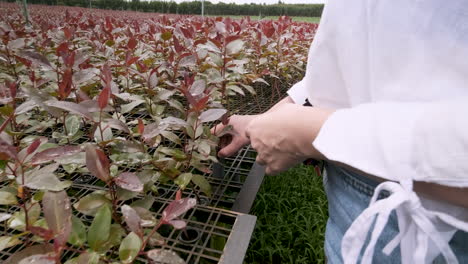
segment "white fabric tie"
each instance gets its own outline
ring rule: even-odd
[[[397,214],[399,229],[399,234],[391,241],[386,246],[382,251],[388,256],[398,245],[406,240],[413,241],[415,243],[410,243],[412,248],[407,250],[402,250],[402,254],[411,254],[401,259],[410,261],[407,263],[425,263],[428,250],[428,244],[430,239],[448,263],[458,263],[457,259],[450,247],[448,242],[458,228],[468,232],[468,224],[461,221],[449,215],[443,213],[426,210],[421,204],[420,199],[412,189],[412,184],[406,182],[403,186],[398,183],[388,181],[378,185],[370,202],[369,207],[362,212],[355,220],[345,234],[341,244],[341,249],[343,260],[345,264],[357,263],[359,256],[371,227],[376,219],[369,243],[362,256],[361,263],[366,264],[372,262],[375,246],[379,237],[388,221],[390,215],[393,210],[396,210]],[[449,239],[443,237],[441,233],[435,228],[433,221],[437,219],[441,221],[454,229]],[[384,199],[377,200],[379,193],[384,190],[390,192],[390,196]]]

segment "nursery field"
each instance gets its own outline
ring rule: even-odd
[[[218,161],[216,150],[229,139],[229,131],[210,131],[217,122],[226,122],[230,114],[251,114],[263,112],[285,95],[285,90],[303,76],[309,47],[318,25],[281,17],[277,20],[210,18],[33,5],[24,10],[17,4],[0,3],[0,263],[242,263],[257,218],[249,212],[264,175],[260,166],[255,163],[255,152],[247,146],[234,157]],[[258,251],[258,241],[251,249]],[[252,213],[259,210],[257,203]]]
[[[319,23],[320,21],[320,17],[292,17],[290,18],[294,21],[300,22]],[[249,17],[253,20],[278,20],[279,18],[279,16],[266,16],[264,17],[254,16]],[[227,17],[235,19],[241,19],[245,16],[224,16],[222,17]]]

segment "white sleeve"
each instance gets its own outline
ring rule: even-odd
[[[287,93],[296,104],[304,104],[306,99],[307,99],[307,92],[304,86],[305,84],[305,76],[304,79],[299,82],[295,84],[289,89]]]
[[[421,103],[381,102],[364,104],[351,108],[339,110],[332,114],[323,126],[313,144],[321,153],[329,159],[343,163],[370,174],[390,180],[398,181],[409,177],[413,180],[430,182],[459,187],[468,186],[468,98],[464,97],[456,100]]]

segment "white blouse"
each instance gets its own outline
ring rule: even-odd
[[[365,252],[363,263],[371,263],[375,243],[393,209],[397,212],[400,233],[383,251],[388,254],[400,243],[403,263],[429,263],[441,252],[449,263],[458,263],[448,243],[458,228],[468,231],[468,211],[458,207],[418,197],[412,189],[413,181],[422,181],[457,187],[468,187],[468,0],[328,0],[317,34],[310,48],[307,69],[304,79],[293,86],[288,93],[295,102],[302,104],[307,97],[314,106],[338,109],[325,123],[313,145],[330,160],[342,162],[367,173],[389,180],[377,188],[389,190],[393,195],[383,200],[373,200],[369,206],[355,221],[346,233],[342,242],[342,252],[345,263],[356,263],[368,231],[372,233],[371,242]],[[376,217],[376,226],[370,231],[371,224]]]

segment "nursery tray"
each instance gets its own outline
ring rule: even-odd
[[[195,208],[184,214],[181,218],[185,220],[187,224],[186,233],[180,230],[176,230],[168,226],[164,226],[158,231],[163,235],[165,242],[163,246],[155,248],[169,249],[175,252],[188,263],[242,263],[256,222],[256,217],[251,215],[226,210],[209,206],[197,205]],[[98,187],[92,188],[89,186],[80,186],[75,184],[67,189],[67,193],[73,193],[70,199],[72,204],[82,197],[102,188]],[[171,198],[155,197],[155,201],[151,209],[150,209],[159,220],[163,209],[173,200]],[[6,249],[0,252],[0,263],[4,263],[12,254],[25,248],[25,243]],[[78,256],[79,254],[69,249],[62,254],[63,263],[67,260]],[[0,225],[0,236],[7,235],[13,235],[20,232],[5,229],[4,225]],[[12,213],[20,209],[14,205],[10,207],[1,207],[0,211],[5,212]],[[79,213],[74,215],[76,215],[84,222],[89,222],[94,218]],[[133,263],[147,263],[146,259],[137,259]],[[115,254],[115,259],[118,259],[118,251],[109,254]],[[187,238],[185,234],[190,235]]]

